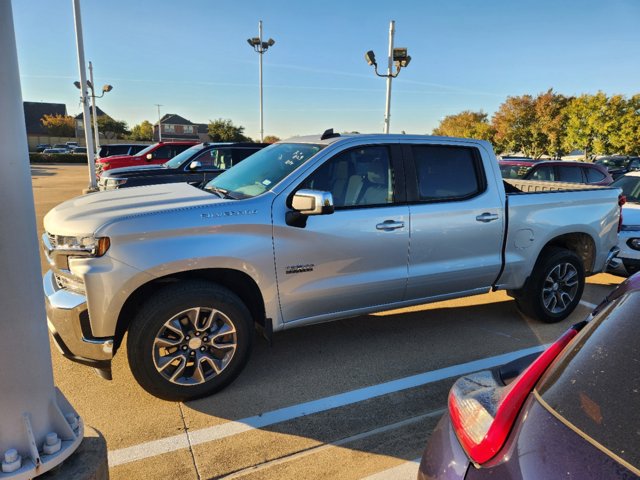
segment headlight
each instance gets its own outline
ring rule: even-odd
[[[105,254],[110,246],[110,239],[106,237],[82,236],[61,236],[47,235],[46,232],[43,236],[43,240],[46,252],[52,264],[61,269],[69,270],[68,259],[76,257],[99,257]]]
[[[104,255],[110,246],[110,241],[108,237],[100,237],[86,236],[82,237],[68,236],[57,236],[57,245],[53,248],[56,250],[69,251],[71,256],[73,256],[73,252],[77,252],[81,254],[77,256],[83,256],[82,253],[88,253],[89,255],[98,257]]]
[[[120,186],[126,183],[128,179],[126,178],[107,178],[106,181],[106,188],[109,189],[116,189]]]

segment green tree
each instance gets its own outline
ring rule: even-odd
[[[576,149],[583,150],[585,161],[592,155],[606,152],[610,146],[610,138],[606,132],[612,128],[610,116],[613,110],[606,95],[602,91],[594,95],[584,94],[571,100],[566,108],[566,136],[564,141],[565,149],[569,151]]]
[[[132,129],[129,137],[131,140],[144,141],[149,141],[153,140],[153,126],[147,119],[139,124],[135,125]]]
[[[499,152],[521,152],[533,158],[539,158],[546,150],[543,137],[535,134],[534,129],[536,118],[535,99],[530,95],[524,95],[513,97],[507,97],[506,101],[502,103],[492,119],[492,125],[495,130],[494,142]]]
[[[267,143],[271,144],[280,141],[280,138],[276,136],[272,135],[267,135],[269,136],[265,136],[263,140],[263,143]]]
[[[72,116],[55,114],[57,115],[44,115],[40,121],[51,136],[70,137],[75,136],[75,121]]]
[[[532,135],[534,144],[538,145],[543,152],[552,157],[557,158],[561,157],[565,152],[563,149],[567,121],[566,112],[566,107],[570,99],[549,89],[547,92],[539,94],[534,101],[535,117],[535,121],[532,126]]]
[[[106,115],[98,116],[97,122],[98,124],[98,130],[105,135],[106,138],[122,138],[129,134],[127,123],[124,121],[118,121]]]
[[[617,129],[610,134],[610,142],[612,147],[616,152],[628,155],[636,155],[640,154],[640,94],[636,94],[627,101],[623,112],[619,119],[619,124]]]
[[[248,137],[244,136],[244,127],[240,126],[235,126],[230,119],[217,119],[208,123],[208,133],[212,141],[217,142],[235,142],[252,141]]]
[[[442,119],[438,127],[433,130],[433,135],[468,138],[472,138],[493,141],[494,131],[488,121],[487,114],[481,111],[475,112],[467,110],[457,114],[449,115]]]

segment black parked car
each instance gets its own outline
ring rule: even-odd
[[[100,190],[110,190],[138,186],[167,183],[187,182],[196,186],[202,185],[214,178],[222,172],[243,160],[254,153],[269,145],[258,143],[204,143],[195,145],[172,158],[164,164],[154,165],[147,165],[118,168],[105,171],[100,178],[99,186]]]
[[[594,163],[604,166],[609,172],[615,180],[627,173],[631,171],[636,171],[640,170],[640,157],[628,156],[608,156],[597,159]]]
[[[112,144],[108,145],[101,145],[100,149],[98,153],[99,158],[103,158],[111,156],[120,155],[134,155],[139,152],[148,147],[150,144]]]

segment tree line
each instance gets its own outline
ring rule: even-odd
[[[98,116],[98,130],[108,138],[126,139],[140,141],[153,141],[153,124],[146,119],[129,130],[127,122],[115,120],[108,116]],[[210,140],[214,142],[255,142],[249,137],[244,134],[244,127],[233,124],[232,120],[220,118],[216,120],[210,120],[208,124],[208,135]],[[67,115],[44,115],[41,122],[51,136],[70,137],[75,136],[75,118]],[[277,136],[270,135],[263,138],[265,143],[273,143],[280,140]]]
[[[583,150],[585,160],[597,155],[615,154],[640,155],[640,93],[629,98],[623,95],[609,96],[602,92],[570,97],[549,90],[536,96],[528,95],[510,96],[502,103],[490,120],[485,112],[464,111],[458,114],[446,116],[432,132],[436,135],[483,139],[492,142],[497,153],[522,153],[529,157],[537,159],[545,155],[554,158],[559,158],[575,150]]]

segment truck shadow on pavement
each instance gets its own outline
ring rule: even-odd
[[[211,397],[189,402],[184,407],[188,430],[207,428],[207,418],[215,417],[240,422],[244,419],[282,408],[327,397],[442,368],[530,347],[552,341],[570,325],[585,317],[585,309],[579,309],[568,319],[558,324],[544,324],[526,319],[517,312],[514,302],[505,298],[499,302],[468,306],[423,307],[417,311],[371,315],[277,333],[272,347],[257,338],[252,358],[241,376],[225,390]],[[283,442],[282,448],[291,443],[293,452],[303,448],[292,446],[295,438],[300,445],[331,444],[337,442],[342,448],[412,460],[418,457],[442,412],[402,429],[343,443],[342,439],[444,408],[446,404],[448,391],[455,378],[448,378],[434,383],[390,393],[353,404],[261,427],[260,432],[248,437],[249,446],[243,441],[242,457],[249,449],[260,449],[267,458],[274,450],[272,442]],[[232,472],[250,466],[253,460],[246,458],[247,465],[235,465]],[[209,458],[207,464],[216,463],[215,458]],[[218,456],[214,450],[207,455]],[[245,462],[238,456],[237,463]]]

